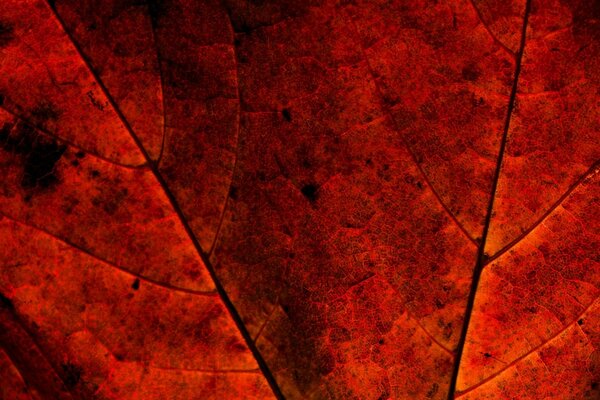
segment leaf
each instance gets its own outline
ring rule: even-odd
[[[0,4],[0,168],[1,258],[0,289],[0,366],[2,398],[97,398],[480,399],[594,399],[599,395],[600,367],[598,173],[600,154],[598,5],[596,1],[376,1],[245,2],[236,0],[189,2],[183,0],[139,1],[11,0]]]

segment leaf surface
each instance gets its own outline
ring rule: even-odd
[[[0,170],[0,234],[2,238],[0,368],[3,398],[89,398],[488,399],[594,399],[600,377],[598,174],[600,154],[598,2],[549,0],[369,1],[136,1],[14,0],[0,4]]]

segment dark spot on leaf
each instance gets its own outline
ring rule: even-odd
[[[78,160],[74,159],[76,160],[72,160],[71,163],[71,165],[77,167],[80,165]]]
[[[94,93],[90,90],[86,94],[88,97],[93,106],[97,108],[98,110],[103,111],[104,109],[108,104],[104,104],[99,100],[95,97]],[[115,53],[122,56],[127,56],[128,54],[127,50],[123,49],[120,53],[115,48]]]
[[[229,197],[234,200],[237,200],[238,196],[238,190],[236,186],[231,186],[229,193]]]
[[[0,21],[0,47],[4,47],[14,39],[14,30],[13,26],[5,22]]]
[[[133,290],[138,290],[140,286],[140,282],[139,278],[136,278],[131,286]]]
[[[62,365],[65,386],[69,389],[73,388],[80,382],[81,378],[82,369],[80,367],[69,362]]]
[[[242,22],[240,26],[234,31],[237,33],[250,34],[252,30],[250,26],[245,22]]]
[[[96,178],[100,176],[100,175],[99,171],[96,170],[92,170],[90,173],[91,177]]]
[[[150,16],[154,22],[162,16],[165,12],[165,6],[162,0],[149,0],[148,3],[149,12]]]
[[[592,382],[591,384],[591,388],[594,390],[596,390],[599,386],[598,382]]]
[[[292,118],[289,109],[285,108],[281,111],[283,117],[286,121],[291,122]]]
[[[4,97],[1,93],[0,95],[0,105],[1,107],[4,103]]]
[[[0,132],[0,144],[1,148],[11,153],[21,155],[23,159],[23,174],[21,186],[28,189],[36,187],[48,187],[57,181],[55,173],[55,165],[62,156],[65,151],[67,146],[59,143],[55,140],[37,134],[31,126],[20,123],[15,126],[11,124],[4,124]]]
[[[428,398],[433,398],[437,393],[439,389],[439,385],[436,383],[435,382],[425,396]]]
[[[489,358],[491,357],[491,354],[486,352],[485,354],[484,352],[484,357]]]
[[[580,319],[577,321],[578,325],[581,325],[579,326],[583,325],[584,321],[583,319]]]
[[[30,188],[38,186],[47,187],[57,181],[54,171],[54,167],[66,149],[66,146],[57,144],[55,140],[44,143],[40,142],[33,146],[32,150],[25,159],[24,174],[21,185],[25,188]]]
[[[81,151],[79,151],[75,153],[75,157],[79,158],[80,159],[85,157],[85,152]]]
[[[479,77],[480,73],[474,64],[469,64],[463,68],[461,74],[463,78],[464,79],[470,81],[474,81]]]
[[[11,300],[6,297],[1,293],[0,294],[0,306],[4,308],[14,309],[14,306]]]
[[[31,114],[34,119],[35,120],[43,123],[49,120],[55,120],[59,117],[60,113],[54,106],[54,105],[48,102],[44,102],[35,107],[31,112]]]
[[[313,202],[316,200],[317,196],[316,194],[318,189],[316,185],[312,184],[306,184],[308,185],[304,185],[301,189],[301,193],[310,201]]]
[[[384,339],[381,339],[377,342],[381,345],[385,344],[384,343]]]

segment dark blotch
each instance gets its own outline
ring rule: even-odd
[[[234,200],[237,200],[238,196],[238,188],[235,186],[231,186],[229,193],[229,197]]]
[[[23,167],[24,171],[21,185],[23,188],[48,187],[57,181],[55,173],[55,166],[58,161],[66,150],[67,146],[59,143],[53,139],[38,135],[34,129],[28,125],[24,124],[18,124],[14,126],[11,124],[4,124],[0,131],[0,146],[6,151],[23,156]]]
[[[291,114],[289,110],[290,109],[284,108],[281,112],[283,117],[286,121],[291,122],[292,120]]]
[[[1,293],[0,294],[0,306],[4,308],[14,309],[14,306],[11,300],[6,297]]]
[[[163,1],[161,0],[149,0],[148,3],[149,12],[151,19],[152,17],[153,22],[156,22],[161,16],[165,14],[165,5]]]
[[[438,393],[439,389],[439,385],[436,383],[435,382],[425,396],[428,398],[432,398]]]
[[[304,185],[301,189],[301,192],[309,201],[314,202],[317,198],[317,191],[318,189],[316,185],[312,184],[306,184],[308,185]]]
[[[469,64],[463,68],[461,74],[463,78],[464,79],[468,81],[475,81],[480,75],[480,73],[474,64]]]
[[[79,151],[75,153],[75,157],[76,157],[80,159],[81,159],[85,157],[85,152],[81,151]]]
[[[14,30],[13,26],[5,22],[0,21],[0,47],[4,47],[14,39]]]
[[[65,386],[69,389],[73,389],[81,380],[82,369],[78,366],[68,362],[62,365]]]
[[[100,176],[100,172],[96,170],[92,170],[90,173],[90,175],[94,178],[96,178]]]
[[[491,357],[491,354],[486,352],[485,354],[484,352],[484,357],[489,358]]]
[[[577,321],[578,325],[581,325],[579,326],[583,325],[584,322],[583,319],[580,319]]]
[[[140,286],[140,280],[137,278],[136,278],[133,283],[131,287],[133,288],[131,289],[138,290]]]
[[[44,143],[40,142],[33,146],[31,151],[26,158],[24,168],[24,174],[21,185],[25,188],[32,188],[38,186],[45,187],[49,186],[57,181],[54,171],[55,165],[62,156],[67,146],[57,144],[56,140]]]
[[[49,102],[45,102],[40,104],[31,111],[31,114],[34,119],[41,122],[45,122],[49,120],[56,120],[59,116],[60,112]]]

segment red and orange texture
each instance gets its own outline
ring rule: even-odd
[[[600,399],[600,0],[165,0],[1,0],[0,17],[0,399],[182,399],[350,399],[572,400]]]

